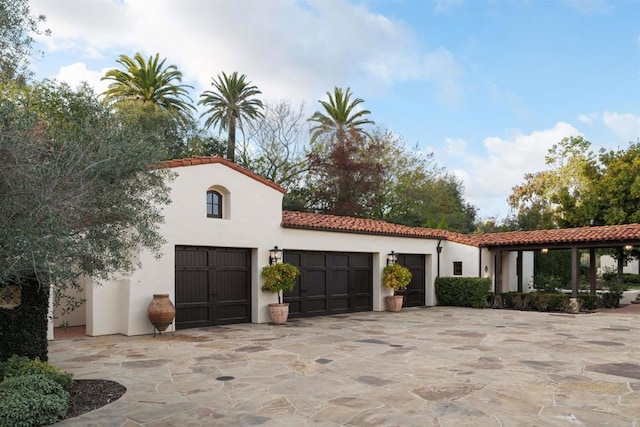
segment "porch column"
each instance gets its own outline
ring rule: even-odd
[[[522,293],[523,291],[523,261],[522,257],[523,255],[523,251],[518,249],[517,254],[516,272],[517,276],[517,292]]]
[[[498,249],[496,253],[495,262],[495,293],[498,294],[502,293],[502,250]]]
[[[571,248],[571,256],[572,278],[572,298],[577,298],[578,292],[578,283],[579,274],[578,263],[579,263],[578,256],[578,249],[576,245]]]
[[[596,295],[596,252],[595,248],[590,248],[589,255],[590,264],[589,268],[590,295]]]

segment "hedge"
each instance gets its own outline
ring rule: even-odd
[[[570,299],[570,295],[565,293],[546,293],[538,292],[524,293],[510,292],[501,294],[493,299],[497,301],[492,306],[495,308],[500,308],[522,310],[534,310],[544,312],[571,312]],[[586,294],[578,294],[578,299],[580,311],[591,311],[603,305],[606,307],[608,303],[607,299],[609,294],[602,294],[602,298],[596,295]]]
[[[558,311],[565,312],[570,310],[569,302],[571,297],[567,294],[557,293],[538,293],[540,292],[524,293],[510,292],[501,294],[502,308],[522,310],[533,310],[545,312]]]
[[[48,360],[47,349],[47,339],[49,296],[49,287],[40,285],[36,279],[21,283],[21,304],[13,309],[0,308],[0,361],[6,360],[13,355],[27,356],[31,359],[37,358],[44,361]]]
[[[480,308],[487,308],[487,299],[490,294],[491,282],[489,278],[448,277],[438,277],[435,281],[435,288],[437,300],[437,304],[443,306],[456,306]]]

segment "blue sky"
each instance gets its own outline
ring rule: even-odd
[[[265,101],[290,100],[295,104],[305,102],[308,116],[319,107],[317,101],[335,86],[350,87],[357,97],[363,98],[377,125],[403,136],[408,145],[433,153],[437,162],[463,179],[467,199],[480,209],[479,216],[504,218],[509,212],[506,200],[513,186],[522,182],[525,173],[543,170],[546,150],[564,137],[581,135],[592,142],[594,149],[625,147],[640,136],[640,2],[629,0],[407,0],[323,1],[249,0],[31,0],[32,14],[45,14],[53,36],[38,41],[45,57],[33,63],[37,77],[54,77],[74,85],[85,79],[100,92],[106,87],[100,78],[106,70],[115,67],[118,55],[139,52],[146,56],[158,53],[185,73],[185,83],[194,86],[193,99],[210,87],[211,78],[222,71],[243,73],[262,90]]]

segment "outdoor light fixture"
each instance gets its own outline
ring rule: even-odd
[[[393,251],[392,251],[388,254],[387,255],[387,265],[392,265],[396,263],[397,261],[397,254]]]
[[[633,245],[632,245],[629,244],[624,246],[624,250],[626,253],[630,253],[633,249]]]
[[[541,251],[542,254],[547,254],[549,250],[547,249],[549,248],[542,248]]]
[[[269,250],[269,264],[271,265],[280,263],[282,259],[282,250],[277,247],[279,246],[274,246],[274,248]]]

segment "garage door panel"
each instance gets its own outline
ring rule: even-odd
[[[185,285],[176,290],[176,301],[180,301],[180,303],[189,303],[198,302],[207,304],[208,299],[208,271],[180,271],[176,273],[176,281]]]
[[[343,296],[347,296],[349,292],[349,270],[332,270],[331,277],[329,282],[330,290],[330,295],[335,296],[341,295]]]
[[[305,275],[302,279],[302,287],[301,292],[303,292],[307,298],[322,297],[326,297],[327,293],[327,272],[322,270],[307,270]]]
[[[353,271],[352,274],[351,287],[352,285],[352,292],[357,293],[370,293],[371,281],[371,271]]]
[[[293,264],[302,271],[297,285],[300,289],[285,295],[285,301],[290,303],[290,317],[301,317],[343,313],[357,311],[372,311],[372,254],[299,251],[284,250],[284,261]]]
[[[410,270],[412,274],[412,279],[406,290],[397,293],[404,296],[403,307],[410,307],[425,306],[425,256],[422,254],[399,254],[397,262]]]
[[[231,301],[246,300],[247,293],[246,286],[248,282],[248,273],[243,271],[223,271],[221,272],[217,272],[216,279],[217,286],[215,286],[215,296],[218,301]]]
[[[305,300],[305,309],[303,314],[301,309],[298,313],[302,314],[309,316],[324,315],[328,313],[327,300],[326,298],[314,298]]]
[[[251,277],[250,273],[251,255],[250,249],[176,246],[176,271],[175,275],[176,285],[176,328],[183,328],[209,326],[233,323],[245,323],[251,321],[250,297],[251,289]]]
[[[305,268],[311,268],[316,267],[321,268],[325,268],[327,263],[327,256],[324,254],[319,254],[309,253],[311,254],[299,255],[304,259],[300,265]]]

